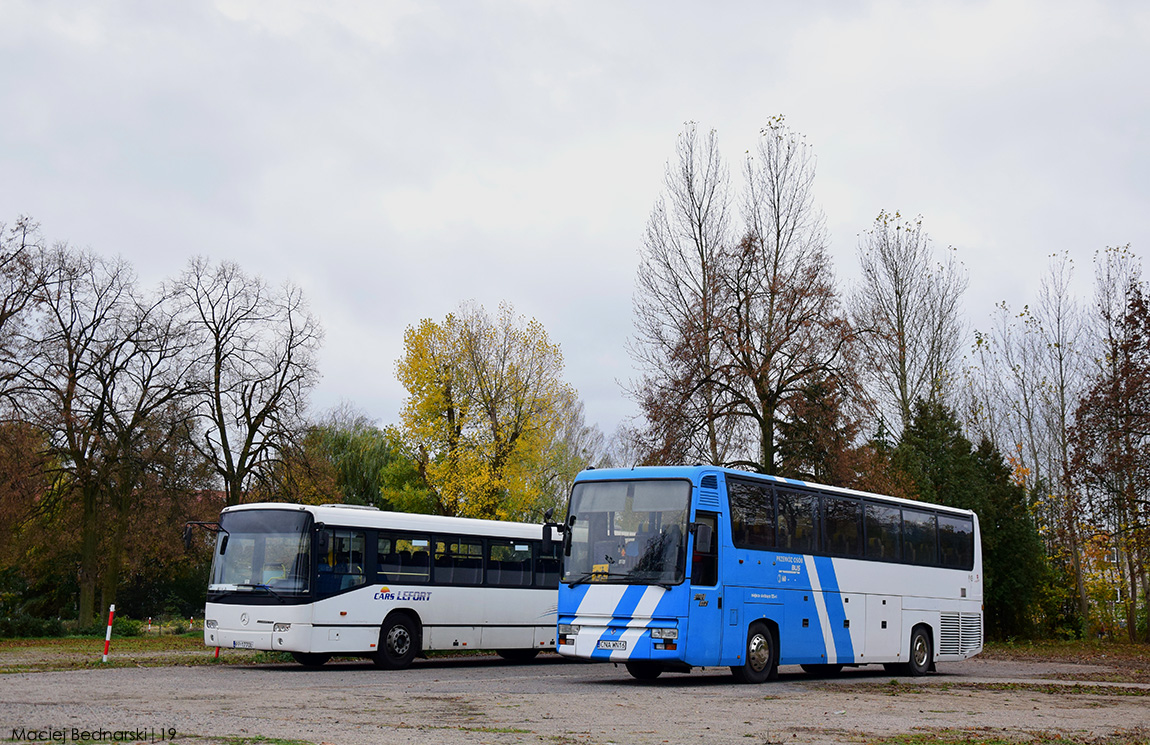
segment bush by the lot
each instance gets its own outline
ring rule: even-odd
[[[43,619],[24,614],[0,617],[0,637],[7,638],[56,637],[63,635],[64,627],[60,619]]]

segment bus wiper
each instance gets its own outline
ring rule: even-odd
[[[282,603],[285,602],[282,596],[277,593],[269,586],[265,584],[245,583],[236,583],[236,589],[243,589],[249,591],[257,589],[265,590],[268,594],[274,597]]]
[[[584,573],[574,580],[567,580],[564,582],[573,588],[581,584],[585,584],[597,579],[618,578],[626,578],[630,576],[629,574],[620,572],[598,572],[593,571]]]

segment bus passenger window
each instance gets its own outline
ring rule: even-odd
[[[550,553],[543,553],[541,544],[537,544],[537,557],[535,567],[535,586],[551,589],[557,589],[559,584],[560,568],[559,552],[561,551],[561,543],[553,542]]]
[[[709,525],[711,529],[711,541],[707,551],[703,552],[698,549],[697,537],[692,557],[691,584],[699,586],[714,586],[718,580],[718,547],[719,537],[717,527],[717,516],[713,513],[700,513],[696,517],[696,522]]]

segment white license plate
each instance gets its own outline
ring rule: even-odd
[[[599,640],[597,643],[597,648],[604,650],[625,650],[627,647],[627,641],[623,640]]]
[[[233,648],[238,648],[253,649],[254,645],[252,641],[233,641]]]

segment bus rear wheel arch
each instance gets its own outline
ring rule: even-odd
[[[380,636],[377,650],[373,657],[373,661],[377,667],[385,669],[402,669],[408,667],[421,648],[421,626],[415,618],[407,613],[397,611],[388,615],[381,627]]]
[[[764,621],[757,621],[749,625],[742,664],[730,668],[737,680],[746,683],[761,683],[777,677],[778,645],[778,633],[774,626]]]

